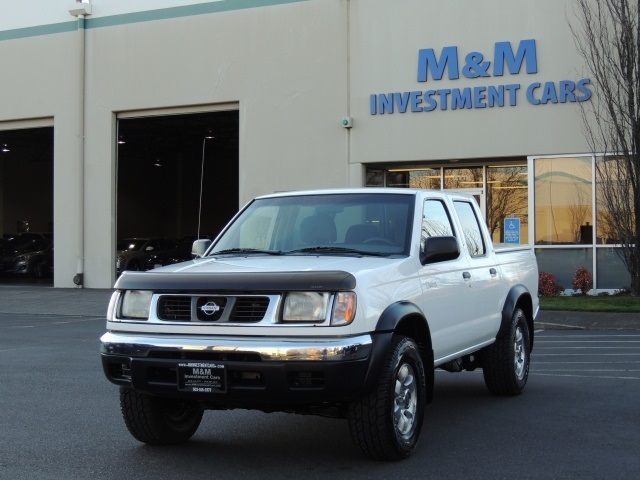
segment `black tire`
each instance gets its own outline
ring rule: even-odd
[[[377,386],[375,390],[349,405],[347,414],[351,437],[357,447],[368,457],[380,460],[398,460],[408,457],[417,445],[422,425],[426,403],[426,383],[423,363],[416,343],[410,338],[394,334]]]
[[[526,385],[528,377],[530,360],[530,337],[525,314],[521,309],[517,308],[512,315],[510,328],[496,339],[495,343],[486,348],[483,352],[483,373],[486,386],[493,395],[512,396],[520,394]]]
[[[126,425],[132,436],[141,442],[153,445],[167,445],[183,443],[189,440],[199,427],[203,414],[202,409],[196,407],[193,403],[183,400],[154,397],[136,392],[130,389],[120,388],[120,401],[122,414]]]

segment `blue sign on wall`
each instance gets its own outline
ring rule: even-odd
[[[520,218],[505,218],[504,223],[504,243],[515,244],[520,244]]]
[[[535,39],[524,39],[516,45],[508,41],[495,42],[493,56],[476,51],[465,54],[459,50],[457,46],[445,46],[438,52],[432,48],[420,49],[418,53],[417,80],[420,85],[409,90],[384,92],[370,95],[370,115],[376,115],[413,112],[431,112],[435,110],[481,109],[488,108],[515,107],[524,97],[532,105],[584,102],[590,99],[592,95],[590,79],[549,81],[541,82],[513,83],[512,80],[521,74],[522,66],[526,75],[538,74],[538,55]],[[456,81],[461,78],[480,83],[439,89],[438,84],[445,76],[449,80]],[[508,74],[504,84],[488,84],[483,79],[489,77],[503,77]]]

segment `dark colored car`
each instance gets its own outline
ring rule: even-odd
[[[31,275],[40,278],[50,275],[53,267],[53,249],[52,236],[49,234],[31,233],[24,233],[8,239],[4,239],[0,246],[0,272],[22,275]]]
[[[160,238],[130,238],[121,240],[117,242],[117,249],[116,268],[118,273],[125,270],[142,271],[178,262],[189,258],[183,258],[180,253],[179,247],[179,243],[175,240]]]

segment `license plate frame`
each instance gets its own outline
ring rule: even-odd
[[[227,389],[226,378],[226,365],[218,362],[198,361],[186,361],[177,363],[177,388],[179,392],[200,393],[225,393]]]

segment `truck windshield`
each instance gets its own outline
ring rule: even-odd
[[[410,248],[410,220],[413,216],[414,196],[409,194],[363,193],[346,194],[336,194],[288,196],[257,199],[249,205],[229,227],[210,251],[208,255],[241,254],[353,255],[407,256]]]

